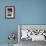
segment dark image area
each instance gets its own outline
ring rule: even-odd
[[[8,16],[11,16],[11,14],[8,14]]]
[[[12,8],[8,8],[8,11],[11,12],[12,12]]]

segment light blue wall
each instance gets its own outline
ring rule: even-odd
[[[17,19],[18,23],[23,24],[46,24],[46,0],[17,0],[16,3],[16,14],[18,18],[17,17],[18,21]]]
[[[8,34],[11,32],[16,32],[17,35],[17,20],[15,19],[5,19],[5,6],[10,5],[16,5],[16,0],[0,0],[0,41],[1,45],[3,43],[8,43]],[[16,41],[14,42],[17,42],[17,38]]]
[[[18,30],[17,29],[17,25],[20,24],[46,24],[46,0],[0,0],[0,43],[8,43],[8,41],[7,37],[10,31],[11,32],[16,32],[17,35]],[[15,15],[16,13],[15,17],[16,15],[15,19],[5,19],[5,6],[7,5],[16,5],[16,12]],[[17,38],[16,41],[17,43]]]

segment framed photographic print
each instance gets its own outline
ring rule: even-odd
[[[18,41],[21,42],[21,40],[25,40],[38,41],[46,41],[46,24],[19,24],[18,27]]]
[[[8,19],[14,19],[15,17],[15,6],[6,6],[5,9],[5,18]]]

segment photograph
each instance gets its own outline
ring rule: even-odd
[[[5,18],[8,19],[14,19],[15,17],[15,6],[5,6]]]

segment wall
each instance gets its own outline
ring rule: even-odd
[[[5,6],[10,5],[16,5],[16,0],[0,0],[0,44],[7,44],[9,42],[8,38],[8,34],[11,32],[16,32],[16,36],[17,34],[18,31],[17,30],[17,20],[15,19],[5,19]],[[15,42],[17,43],[17,41],[18,43],[17,38]]]
[[[46,24],[46,0],[0,0],[0,44],[7,44],[8,42],[7,35],[8,37],[9,32],[16,32],[16,35],[18,31],[17,28],[17,24]],[[16,16],[15,14],[16,18],[14,19],[5,19],[5,6],[7,5],[16,5]],[[16,42],[17,44],[17,40],[16,38]]]
[[[20,20],[17,22],[20,24],[46,24],[46,0],[16,0],[16,14],[18,18],[16,19]]]

